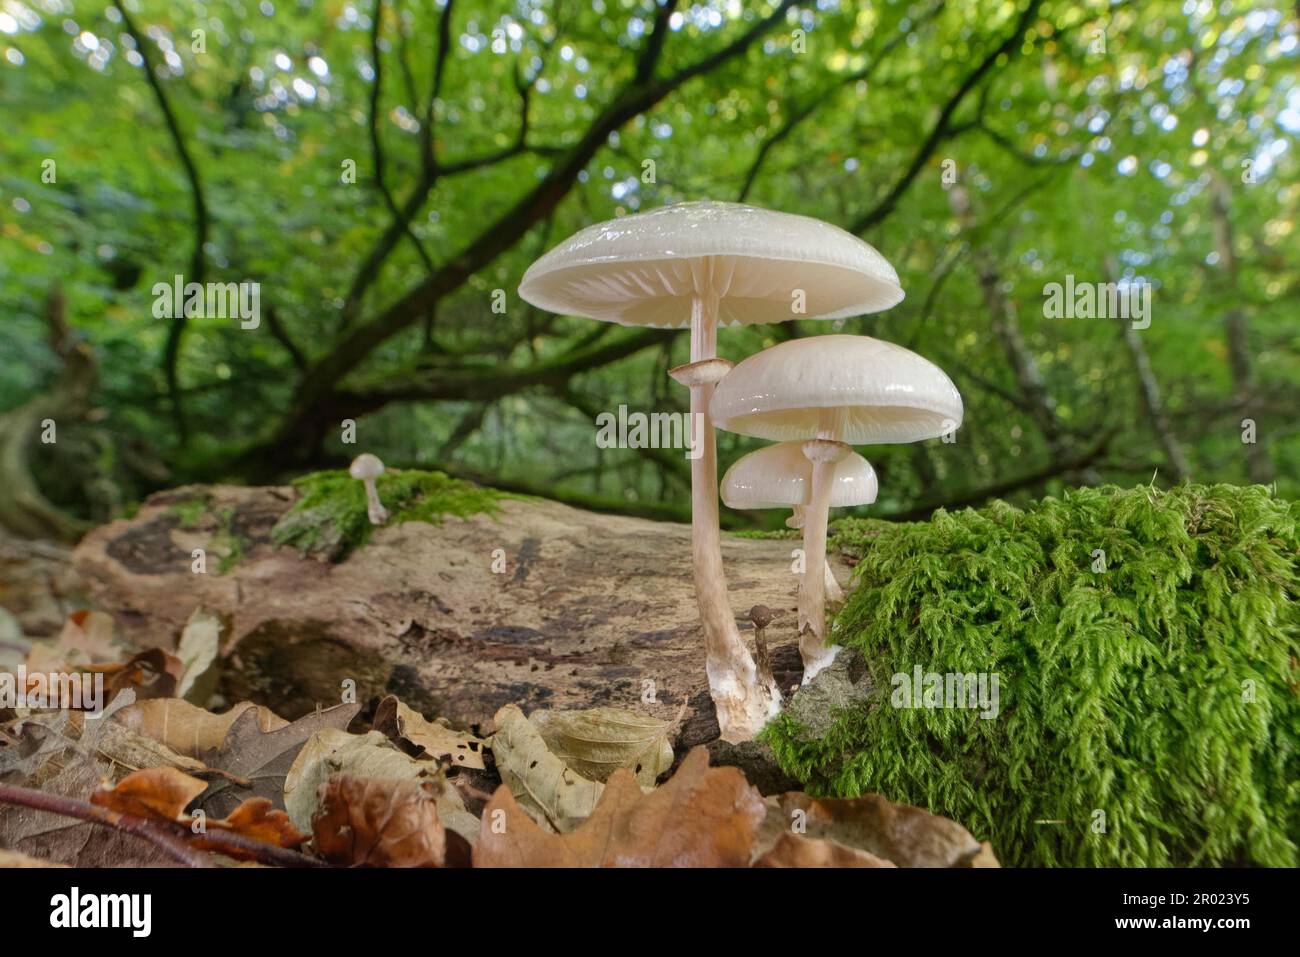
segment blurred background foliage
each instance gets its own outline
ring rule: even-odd
[[[157,488],[197,480],[277,481],[372,450],[392,466],[434,467],[520,491],[657,517],[684,517],[689,505],[687,462],[678,450],[598,450],[594,417],[602,411],[684,411],[687,396],[664,373],[687,358],[686,336],[545,314],[520,301],[515,287],[532,259],[591,222],[687,199],[741,200],[833,221],[869,240],[896,266],[908,298],[887,313],[832,323],[805,321],[722,331],[718,352],[736,361],[785,337],[835,331],[874,335],[912,347],[950,372],[968,406],[958,441],[865,449],[882,476],[876,515],[918,517],[938,505],[1041,495],[1075,483],[1267,482],[1295,496],[1300,462],[1300,259],[1295,224],[1300,198],[1300,65],[1296,11],[1283,4],[1199,1],[785,2],[254,0],[0,0],[0,236],[0,410],[6,485],[35,476],[23,508],[103,521]],[[1043,286],[1066,279],[1153,284],[1151,326],[1137,331],[1114,319],[1045,319]],[[188,280],[261,282],[261,326],[244,331],[234,319],[155,319],[153,284]],[[58,443],[41,444],[32,429],[36,401],[57,410]],[[755,443],[720,433],[723,467]],[[67,534],[69,526],[38,518],[27,531]],[[341,442],[343,420],[356,420],[356,446]],[[505,313],[492,311],[494,290],[505,290]],[[777,524],[776,514],[728,518]]]

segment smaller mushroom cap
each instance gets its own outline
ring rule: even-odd
[[[381,460],[375,455],[368,453],[363,453],[355,458],[350,466],[349,472],[352,478],[359,480],[374,479],[383,474],[385,468]]]
[[[754,355],[737,364],[718,385],[709,408],[717,427],[736,433],[778,441],[816,438],[829,415],[836,417],[839,440],[852,445],[907,443],[940,436],[960,426],[964,414],[960,394],[948,376],[934,364],[908,349],[866,336],[825,335],[786,341]]]
[[[788,442],[766,447],[746,455],[729,468],[721,483],[721,496],[727,507],[737,509],[790,508],[809,504],[811,497],[811,478],[813,466],[803,453],[800,442]],[[834,465],[830,507],[845,507],[870,504],[876,500],[878,489],[877,477],[870,463],[858,453],[849,453]]]

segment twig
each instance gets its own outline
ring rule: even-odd
[[[213,829],[201,834],[194,834],[181,822],[162,820],[150,820],[120,813],[79,799],[45,793],[38,790],[0,783],[0,803],[13,804],[115,828],[148,841],[182,864],[191,867],[213,867],[213,862],[189,844],[202,844],[208,849],[225,852],[236,851],[260,863],[286,867],[325,867],[324,862],[303,853],[249,838],[235,832]]]
[[[210,859],[191,848],[177,836],[161,829],[155,823],[145,819],[112,811],[77,799],[49,794],[33,789],[10,785],[0,784],[0,802],[17,805],[111,827],[144,839],[183,865],[196,868],[203,868],[215,866]]]

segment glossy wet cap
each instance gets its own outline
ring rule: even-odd
[[[718,385],[709,408],[716,426],[735,433],[779,441],[815,438],[828,420],[835,420],[840,434],[833,437],[852,445],[905,443],[936,437],[960,427],[963,416],[962,398],[948,376],[934,364],[903,347],[865,336],[825,335],[787,341],[751,356],[734,367]]]
[[[680,327],[689,326],[693,296],[716,297],[718,325],[775,323],[795,319],[833,319],[880,311],[897,304],[904,296],[895,270],[874,247],[834,225],[808,217],[741,204],[707,201],[676,204],[591,225],[552,249],[531,265],[519,286],[520,295],[531,304],[553,312],[639,326]]]
[[[735,509],[791,508],[810,503],[812,464],[802,452],[802,442],[788,442],[762,448],[741,458],[728,469],[721,483],[721,498],[727,507]],[[834,464],[829,507],[845,507],[870,504],[876,500],[878,489],[877,477],[870,463],[858,453],[850,453]]]

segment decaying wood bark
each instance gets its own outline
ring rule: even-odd
[[[114,615],[124,638],[135,646],[172,645],[197,605],[215,611],[227,622],[221,692],[231,702],[249,697],[290,718],[339,700],[343,681],[355,680],[359,699],[392,692],[427,714],[444,716],[463,727],[485,724],[506,702],[532,708],[628,707],[671,720],[687,705],[679,747],[716,738],[692,579],[689,526],[590,513],[547,501],[504,501],[498,514],[448,519],[440,526],[412,522],[378,529],[369,543],[335,565],[271,543],[271,529],[295,500],[291,487],[191,486],[152,496],[132,519],[105,525],[85,537],[74,553],[73,577],[98,605]],[[800,674],[794,611],[797,579],[791,568],[793,542],[723,537],[730,603],[745,641],[753,646],[752,624],[744,616],[752,605],[765,604],[782,614],[766,631],[776,678],[783,689],[797,685]],[[205,500],[202,520],[186,528],[179,505],[197,498]],[[207,574],[192,573],[192,549],[207,548]],[[239,557],[222,574],[220,554],[236,547]],[[505,560],[504,572],[492,571],[496,549]]]

